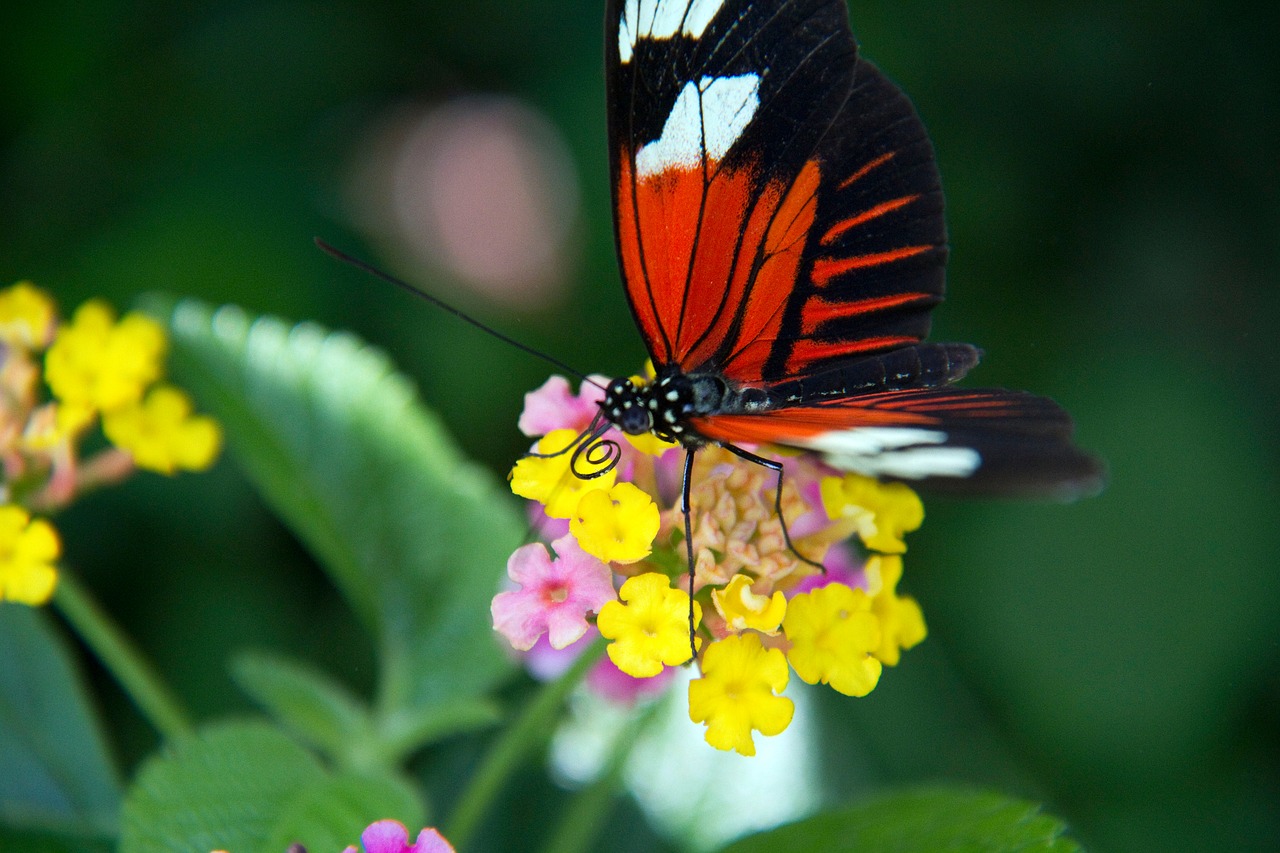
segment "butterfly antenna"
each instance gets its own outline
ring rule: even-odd
[[[317,236],[314,240],[317,247],[334,258],[395,286],[422,299],[472,325],[482,331],[522,351],[545,361],[565,372],[581,380],[604,390],[603,386],[580,371],[549,355],[520,342],[502,333],[438,298],[401,279],[395,277],[333,246]]]

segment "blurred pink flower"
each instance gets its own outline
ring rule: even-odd
[[[586,684],[595,692],[605,698],[620,704],[631,705],[639,700],[660,694],[671,682],[677,672],[677,667],[666,667],[657,675],[646,678],[633,677],[621,671],[606,655],[595,664],[586,677]]]
[[[407,104],[372,131],[351,181],[360,216],[378,239],[389,240],[402,257],[446,273],[488,299],[510,306],[539,309],[554,301],[571,277],[566,259],[578,219],[579,183],[573,157],[558,128],[532,105],[511,97],[470,95],[426,108]]]
[[[361,840],[365,853],[455,853],[453,846],[434,828],[423,828],[412,845],[408,843],[408,829],[399,821],[387,819],[378,821],[368,826],[361,835]],[[347,846],[344,853],[361,853],[356,846]]]
[[[521,655],[524,665],[531,676],[538,681],[553,681],[566,673],[578,658],[599,636],[598,631],[591,629],[576,641],[561,649],[552,648],[546,635],[540,636],[533,646]]]

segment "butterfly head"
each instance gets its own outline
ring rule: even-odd
[[[633,435],[639,435],[651,432],[654,427],[654,410],[649,404],[652,400],[651,395],[647,393],[648,386],[637,386],[631,379],[619,378],[612,381],[607,388],[605,398],[600,405],[606,418],[624,432]]]
[[[614,379],[608,387],[601,408],[605,417],[625,433],[636,435],[653,433],[666,440],[687,443],[695,438],[688,431],[684,421],[696,410],[697,389],[688,376],[677,374],[662,376],[648,384],[637,385],[633,380],[625,378]]]

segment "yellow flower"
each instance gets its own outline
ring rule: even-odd
[[[190,399],[182,392],[170,386],[160,386],[153,389],[142,402],[104,414],[103,431],[112,443],[131,454],[137,467],[172,475],[178,469],[197,471],[209,468],[221,448],[221,430],[216,422],[206,416],[194,416]]]
[[[866,562],[865,571],[869,592],[872,597],[872,611],[879,619],[881,627],[881,643],[873,652],[874,656],[887,666],[896,666],[900,659],[902,650],[909,649],[925,639],[927,631],[920,607],[913,598],[897,596],[896,587],[903,573],[902,557],[875,555]]]
[[[673,666],[685,663],[690,657],[689,597],[684,591],[671,588],[668,576],[658,573],[648,573],[628,579],[621,587],[618,600],[608,602],[600,609],[596,625],[604,637],[612,641],[607,648],[607,653],[615,665],[626,674],[639,678],[651,677],[660,673],[664,665]],[[701,606],[693,602],[694,627],[701,621]]]
[[[578,435],[572,429],[558,429],[546,434],[536,445],[535,452],[541,456],[526,456],[517,461],[510,474],[511,490],[517,495],[544,504],[547,515],[553,518],[567,519],[573,516],[584,493],[596,489],[610,489],[616,481],[616,468],[590,479],[579,478],[571,469],[573,449],[565,450]]]
[[[46,603],[53,593],[58,578],[53,564],[61,553],[59,541],[53,526],[43,519],[32,519],[25,509],[12,505],[2,505],[0,509],[0,601],[9,600],[34,606]]]
[[[791,645],[787,657],[799,677],[809,684],[825,683],[844,695],[865,696],[875,688],[883,667],[873,653],[880,648],[882,637],[878,618],[872,611],[872,600],[863,590],[836,583],[791,598],[783,625],[784,632]]]
[[[166,349],[165,333],[158,323],[140,314],[131,314],[116,323],[112,309],[100,300],[91,300],[78,309],[71,323],[60,328],[46,356],[45,367],[46,379],[55,396],[66,402],[87,406],[100,411],[111,411],[138,401],[147,387],[159,378]]]
[[[603,561],[627,564],[638,561],[649,555],[661,521],[659,510],[653,500],[643,491],[629,482],[621,482],[608,489],[597,488],[587,492],[580,499],[576,511],[570,520],[570,529],[583,550]]]
[[[788,698],[776,695],[785,689],[789,678],[786,660],[779,649],[765,649],[757,633],[729,636],[708,646],[701,665],[703,676],[689,684],[689,710],[692,721],[707,723],[706,741],[719,750],[734,750],[745,756],[755,755],[752,730],[768,736],[779,734],[791,723],[795,704]]]
[[[22,281],[0,292],[0,341],[12,347],[28,350],[42,349],[48,342],[53,329],[57,309],[49,295],[29,282]]]
[[[923,506],[918,496],[903,483],[882,483],[872,478],[850,473],[840,477],[826,477],[820,483],[822,501],[829,517],[833,519],[853,519],[857,533],[870,550],[883,553],[899,554],[906,551],[903,535],[918,528],[923,520]]]
[[[632,447],[643,453],[654,456],[660,456],[668,450],[680,446],[676,443],[667,441],[652,433],[645,433],[640,435],[624,434],[624,437]]]
[[[771,597],[754,593],[751,589],[751,578],[743,574],[736,574],[725,589],[712,591],[712,598],[717,610],[732,630],[739,632],[750,629],[770,635],[776,634],[786,612],[786,599],[781,591],[775,591]]]

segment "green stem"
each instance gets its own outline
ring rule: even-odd
[[[588,848],[612,813],[612,803],[622,785],[622,772],[638,739],[655,715],[657,709],[665,707],[665,702],[654,701],[634,717],[618,735],[614,742],[606,763],[596,779],[576,795],[562,815],[555,830],[543,848],[546,853],[580,853]]]
[[[522,713],[491,746],[451,814],[445,834],[456,849],[466,849],[477,826],[506,781],[528,755],[545,742],[564,701],[599,657],[605,646],[604,640],[598,640],[576,660],[571,668],[556,681],[546,684],[526,707]]]
[[[192,733],[193,725],[188,714],[151,664],[73,575],[63,567],[59,571],[59,581],[53,602],[65,619],[115,679],[149,723],[167,740],[176,740]]]

